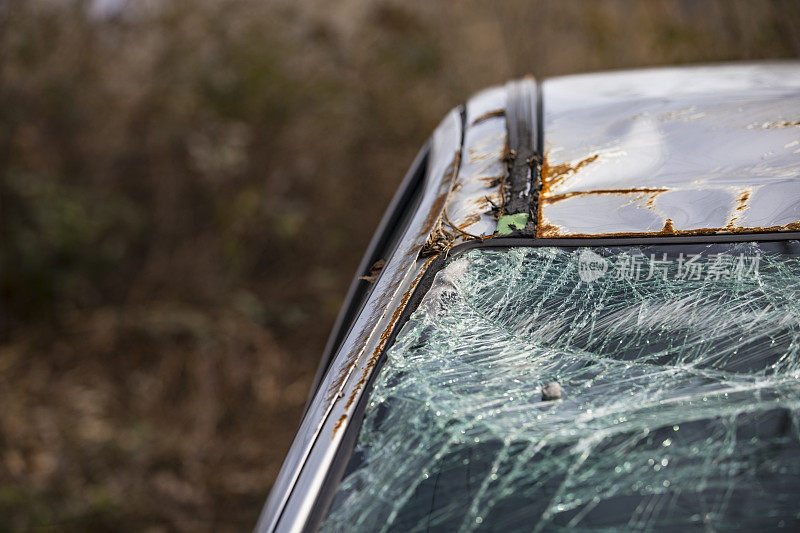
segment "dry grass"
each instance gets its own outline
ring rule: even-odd
[[[375,225],[411,158],[443,114],[477,89],[528,73],[544,76],[587,70],[723,60],[796,57],[800,51],[800,4],[792,1],[557,1],[457,2],[348,0],[332,12],[323,1],[256,0],[121,2],[122,9],[98,12],[92,2],[65,0],[10,0],[0,5],[0,289],[2,296],[0,370],[0,529],[249,529],[253,524],[293,435],[314,368],[345,289]]]

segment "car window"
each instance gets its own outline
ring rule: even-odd
[[[350,463],[321,529],[326,530],[526,529],[648,529],[797,527],[800,490],[800,242],[574,248],[534,247],[471,250],[453,259],[436,276],[431,288],[398,336],[367,400],[364,419]]]

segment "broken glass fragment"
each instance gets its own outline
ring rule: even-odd
[[[534,247],[472,250],[454,259],[437,274],[432,287],[397,338],[369,396],[355,450],[322,529],[328,531],[377,530],[612,530],[759,529],[800,527],[800,242],[583,248]],[[543,388],[554,381],[560,385],[561,399],[543,402]]]

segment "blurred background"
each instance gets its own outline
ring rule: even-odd
[[[444,113],[481,88],[530,73],[540,77],[600,69],[800,56],[800,3],[793,0],[582,1],[196,0],[0,0],[0,517],[0,530],[248,530],[253,526],[293,436],[326,337],[371,234],[411,160]]]

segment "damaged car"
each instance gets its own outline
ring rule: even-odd
[[[256,527],[260,531],[596,530],[799,529],[800,513],[800,62],[784,62],[667,68],[567,76],[540,81],[529,77],[481,92],[446,116],[415,160],[369,246],[328,343],[300,427]]]

